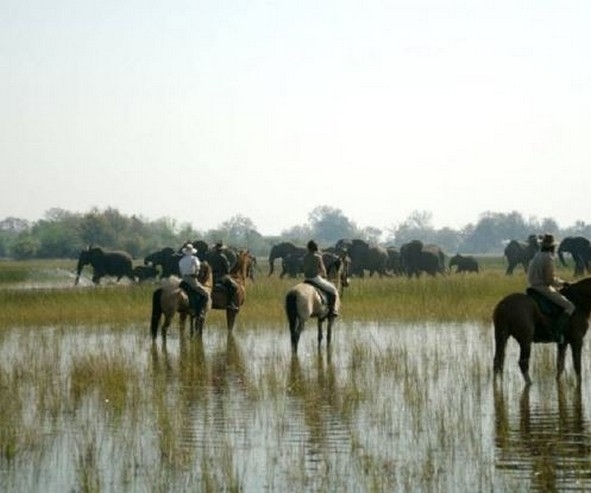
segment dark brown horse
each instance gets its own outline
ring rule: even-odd
[[[230,275],[238,285],[238,290],[236,296],[235,304],[240,307],[244,304],[246,296],[246,281],[249,276],[253,259],[248,250],[241,250],[237,255],[236,264],[231,268]],[[236,318],[239,312],[228,308],[227,290],[224,286],[216,284],[211,295],[213,309],[226,310],[227,329],[230,331],[234,328]]]
[[[181,287],[181,279],[175,276],[171,276],[164,281],[164,285],[154,291],[152,298],[151,335],[153,340],[157,339],[158,328],[163,315],[164,319],[161,329],[162,340],[166,340],[167,330],[171,323],[175,313],[179,313],[181,333],[183,332],[187,317],[190,317],[190,335],[193,336],[195,332],[201,337],[207,315],[211,307],[211,297],[207,306],[204,307],[203,316],[198,317],[190,307],[189,299],[186,293]],[[198,278],[199,282],[211,293],[213,282],[213,278],[211,266],[206,262],[202,262]]]
[[[551,317],[543,313],[534,299],[525,293],[513,293],[502,299],[496,306],[493,313],[493,317],[495,340],[495,351],[493,368],[495,377],[502,376],[506,344],[509,337],[513,335],[520,347],[519,366],[526,384],[531,384],[531,379],[529,373],[529,362],[532,343],[541,342],[556,342],[546,335],[552,323]],[[564,334],[564,342],[557,346],[557,379],[564,372],[566,349],[570,345],[572,353],[573,364],[578,383],[581,384],[581,353],[583,345],[583,340],[588,328],[588,319],[591,313],[591,278],[586,278],[576,283],[565,286],[560,292],[575,304],[576,309]]]

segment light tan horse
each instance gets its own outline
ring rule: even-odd
[[[248,250],[241,250],[237,255],[236,261],[229,274],[238,286],[236,297],[234,304],[240,308],[244,304],[246,297],[246,281],[250,274],[253,258]],[[239,311],[228,309],[228,305],[227,292],[225,287],[216,283],[211,294],[212,308],[219,310],[226,310],[227,330],[232,331]]]
[[[304,281],[290,288],[285,297],[285,309],[289,325],[293,354],[297,353],[299,338],[305,327],[306,322],[311,318],[317,318],[318,338],[318,348],[320,348],[323,336],[323,322],[327,320],[327,349],[330,348],[333,327],[335,316],[329,316],[329,312],[325,297],[320,294],[318,288]],[[327,278],[337,287],[337,297],[335,307],[338,311],[343,286],[348,284],[347,262],[339,258],[330,264],[327,268]]]
[[[164,319],[161,329],[162,340],[166,340],[167,330],[171,323],[175,313],[179,313],[181,334],[184,331],[185,324],[187,317],[190,317],[190,335],[193,336],[196,332],[201,337],[207,315],[211,308],[211,295],[209,301],[203,310],[203,315],[198,317],[190,307],[188,296],[181,286],[181,279],[175,276],[171,276],[165,280],[164,285],[154,291],[152,298],[151,335],[153,340],[157,339],[158,328],[163,315]],[[199,281],[210,294],[213,286],[213,278],[211,266],[206,262],[202,262],[198,278]]]

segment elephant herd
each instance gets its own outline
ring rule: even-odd
[[[370,277],[376,274],[380,276],[404,275],[408,277],[418,277],[423,273],[431,275],[443,274],[447,273],[446,257],[442,249],[435,245],[427,245],[418,240],[411,241],[398,248],[372,244],[360,239],[340,239],[333,247],[325,248],[325,252],[340,254],[346,253],[349,261],[349,275],[363,278],[367,272]],[[302,260],[306,252],[305,247],[299,247],[290,242],[283,242],[272,246],[269,256],[269,276],[273,275],[275,268],[274,264],[277,259],[282,259],[282,270],[279,277],[296,277],[302,274]],[[466,266],[465,261],[473,264],[477,261],[471,257],[464,257],[457,255],[450,267],[456,266],[458,272],[479,271]]]
[[[478,261],[472,256],[454,255],[446,267],[446,255],[439,246],[424,243],[418,240],[409,241],[398,248],[372,244],[360,239],[340,239],[335,245],[324,250],[325,254],[347,255],[349,263],[349,275],[362,278],[366,275],[419,277],[423,273],[433,276],[453,270],[458,273],[479,273]],[[163,278],[173,274],[178,275],[179,249],[167,247],[147,255],[144,260],[144,265],[133,266],[133,259],[128,253],[121,251],[106,251],[97,247],[89,247],[80,253],[76,271],[76,285],[85,265],[91,265],[93,269],[92,281],[97,285],[104,276],[113,276],[119,280],[124,277],[137,281],[158,277]],[[574,277],[581,276],[586,273],[591,274],[591,241],[581,236],[568,236],[561,241],[557,250],[558,258],[562,265],[567,266],[566,255],[570,255],[574,263]],[[280,276],[296,277],[302,274],[302,259],[307,250],[303,247],[299,247],[290,242],[283,242],[272,246],[269,255],[269,276],[273,275],[275,260],[282,259],[282,269]],[[524,243],[512,239],[507,245],[504,252],[507,262],[506,274],[511,275],[520,264],[525,272],[531,259],[539,249],[539,235],[530,235]],[[207,243],[199,240],[193,243],[198,251],[197,257],[206,261],[212,250]],[[225,252],[231,264],[236,261],[237,249],[225,246]],[[249,273],[249,277],[254,280],[254,268]],[[253,256],[253,266],[257,261]]]
[[[87,264],[93,267],[92,283],[100,284],[100,279],[107,276],[114,277],[118,281],[125,277],[133,281],[141,281],[158,278],[165,278],[171,275],[179,276],[179,261],[182,255],[179,249],[165,247],[146,256],[142,265],[133,266],[133,259],[129,253],[122,251],[106,251],[99,247],[90,246],[80,253],[76,270],[75,284],[78,284],[83,269]],[[197,256],[201,261],[206,261],[213,251],[205,241],[197,240],[192,243],[198,251]],[[224,245],[223,250],[231,267],[236,263],[238,250]],[[247,273],[249,277],[254,281],[254,268]],[[251,256],[252,266],[256,265],[256,258]]]
[[[580,236],[566,236],[559,244],[557,250],[557,255],[560,262],[565,267],[568,265],[566,261],[565,254],[569,254],[574,263],[574,277],[580,277],[586,273],[591,274],[591,243],[587,238]],[[519,264],[526,272],[530,261],[539,249],[539,243],[541,236],[532,234],[527,238],[526,242],[519,242],[515,240],[511,240],[507,245],[504,251],[504,255],[507,260],[507,267],[506,274],[510,275]]]

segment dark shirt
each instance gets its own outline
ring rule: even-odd
[[[230,265],[228,260],[226,256],[223,252],[219,251],[214,251],[208,260],[211,266],[213,275],[216,279],[224,276],[229,274],[230,270]]]

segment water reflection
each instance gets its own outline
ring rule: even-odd
[[[306,451],[306,466],[307,472],[313,474],[325,467],[331,462],[330,457],[334,454],[345,454],[349,451],[351,446],[350,441],[351,433],[347,424],[343,418],[346,414],[346,400],[344,396],[344,390],[339,384],[336,374],[331,352],[318,351],[314,363],[314,369],[304,370],[297,355],[292,355],[287,386],[288,394],[291,398],[289,414],[292,418],[293,433],[291,439],[297,444],[303,446]]]
[[[591,488],[591,437],[585,417],[581,392],[581,386],[567,388],[564,383],[558,382],[556,386],[556,396],[540,393],[539,402],[533,402],[531,385],[523,389],[516,411],[511,412],[504,396],[502,385],[494,385],[496,468],[507,471],[531,482],[531,488],[537,491],[556,491],[575,485],[584,489]]]

